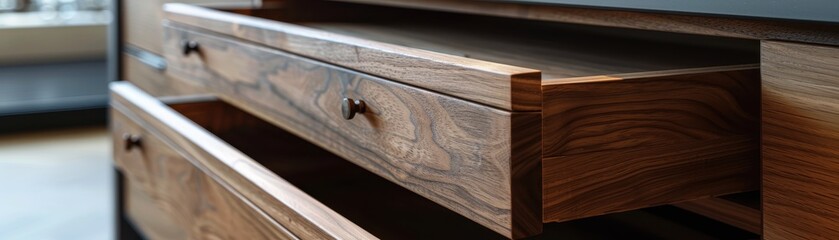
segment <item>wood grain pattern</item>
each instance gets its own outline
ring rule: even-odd
[[[544,221],[560,221],[755,189],[758,185],[758,131],[759,77],[754,65],[667,71],[598,77],[572,78],[544,82],[543,89],[543,187]]]
[[[177,228],[184,230],[189,239],[298,239],[287,230],[239,195],[234,190],[186,159],[149,131],[136,123],[118,110],[112,112],[112,133],[114,137],[114,153],[120,167],[128,178],[129,186],[137,186],[148,198],[129,198],[136,201],[150,201],[156,209],[150,213],[133,211],[129,211],[130,216],[141,216],[153,213],[166,215],[161,217],[171,219],[176,226],[143,229],[145,234],[166,239],[172,234],[167,234],[165,229]],[[142,147],[126,150],[121,142],[123,133],[140,134],[142,138]],[[147,203],[129,202],[129,206],[136,204],[150,205]],[[147,225],[160,225],[160,223],[148,222]],[[139,193],[132,193],[136,195],[143,195]],[[162,234],[160,228],[165,230]]]
[[[486,104],[507,110],[522,111],[531,111],[538,110],[541,103],[539,89],[540,72],[537,70],[454,56],[336,34],[292,24],[206,9],[182,4],[165,4],[166,19],[270,46],[293,53],[387,78],[415,86]]]
[[[365,168],[459,213],[498,232],[511,237],[537,233],[541,226],[539,218],[538,189],[512,187],[538,182],[539,156],[539,113],[512,113],[422,90],[277,51],[169,26],[167,30],[167,59],[170,63],[169,74],[199,81],[228,102],[305,138]],[[369,112],[348,121],[342,118],[339,106],[343,97],[365,100]],[[178,43],[187,39],[201,42],[201,54],[184,58],[179,54]]]
[[[763,134],[762,138],[763,174],[763,195],[764,239],[839,239],[839,166],[839,98],[839,48],[831,47],[767,41],[762,43],[762,67],[763,83],[762,98]]]
[[[112,96],[111,107],[137,122],[142,122],[143,129],[150,129],[177,152],[197,166],[203,166],[204,172],[214,173],[220,183],[228,184],[246,199],[296,236],[302,239],[374,239],[375,237],[301,191],[242,153],[182,116],[152,97],[126,82],[111,83]]]
[[[709,16],[684,15],[648,12],[639,12],[591,8],[583,8],[566,6],[532,5],[484,1],[419,0],[402,0],[398,1],[380,0],[341,0],[341,1],[442,11],[446,11],[550,21],[613,27],[708,35],[717,36],[753,39],[778,39],[814,43],[839,45],[839,29],[830,24],[818,24],[814,22],[799,22],[775,20],[736,18],[729,18]]]
[[[563,221],[666,204],[698,198],[752,190],[758,187],[758,157],[754,139],[745,138],[738,141],[700,141],[690,144],[682,144],[678,146],[652,147],[631,151],[592,153],[580,155],[546,157],[543,161],[543,186],[544,222]]]
[[[141,188],[140,183],[131,181],[124,181],[125,206],[123,210],[133,225],[138,231],[142,232],[145,237],[152,240],[177,239],[187,239],[188,233],[188,229],[184,228],[180,225],[175,223],[170,216],[161,210],[145,190]]]
[[[706,198],[673,204],[678,207],[716,220],[757,234],[762,234],[762,214],[760,208],[754,208],[721,198]]]
[[[545,136],[543,143],[545,156],[563,156],[605,151],[613,151],[643,147],[723,138],[733,136],[756,136],[758,131],[759,105],[759,72],[756,65],[717,67],[578,78],[569,78],[544,82],[543,131]]]

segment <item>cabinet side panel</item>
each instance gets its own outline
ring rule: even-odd
[[[763,82],[762,97],[763,131],[762,146],[763,168],[763,210],[765,239],[839,239],[839,48],[776,42],[762,42],[762,68]]]

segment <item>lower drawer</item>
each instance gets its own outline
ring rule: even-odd
[[[169,101],[165,104],[128,83],[112,83],[112,129],[116,164],[126,177],[126,211],[145,236],[155,239],[396,239],[501,239],[505,237],[435,203],[257,118],[221,101]],[[730,238],[754,237],[738,230],[691,220],[699,217],[688,215],[659,214],[655,210],[627,212],[561,223],[547,223],[539,239],[596,239],[633,238],[641,239]],[[610,226],[610,231],[602,231],[602,226]]]
[[[116,164],[126,177],[128,188],[127,212],[142,231],[155,231],[146,236],[164,238],[186,234],[188,239],[402,239],[406,238],[431,239],[460,237],[498,239],[503,237],[405,189],[383,179],[270,124],[220,101],[164,104],[128,83],[114,83],[112,87],[112,131]],[[161,218],[175,225],[168,228],[160,228]],[[140,201],[151,201],[156,211],[151,211]]]

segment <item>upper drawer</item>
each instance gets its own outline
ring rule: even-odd
[[[539,127],[540,114],[536,112],[509,112],[424,90],[279,51],[170,25],[166,30],[166,57],[171,66],[166,72],[178,79],[200,85],[234,105],[248,111],[333,152],[348,160],[439,203],[492,229],[506,234],[538,232],[541,225],[538,214],[539,209],[538,180],[540,154]],[[343,115],[342,105],[348,106],[356,100],[364,104],[364,111],[347,120]],[[191,41],[199,44],[199,52],[184,56],[178,43]]]
[[[541,109],[541,81],[569,78],[739,64],[756,62],[755,58],[742,56],[729,51],[686,44],[674,44],[663,42],[640,41],[630,33],[628,37],[614,38],[569,27],[546,23],[522,24],[517,20],[433,13],[394,8],[355,5],[344,3],[322,3],[315,7],[299,6],[292,13],[288,11],[261,10],[253,12],[258,18],[181,4],[167,4],[164,8],[166,19],[254,42],[300,55],[464,99],[510,111],[535,111]],[[665,36],[661,39],[678,40],[678,36]],[[720,39],[707,39],[706,43],[716,42]]]
[[[284,19],[289,18],[325,30],[182,5],[167,5],[170,21],[165,24],[165,54],[170,66],[166,74],[204,87],[234,105],[238,106],[477,222],[509,237],[521,237],[541,232],[542,222],[562,221],[752,189],[754,182],[756,136],[753,127],[756,78],[756,65],[726,65],[750,60],[729,49],[684,46],[596,35],[565,29],[555,36],[532,33],[544,27],[533,23],[516,28],[490,29],[457,21],[389,24],[382,19],[399,20],[359,6],[345,9],[344,15],[331,16],[329,10],[317,17],[347,20],[338,22],[312,22],[312,18],[259,10],[251,14]],[[538,107],[505,109],[542,111],[508,111],[481,99],[479,91],[503,92],[507,98],[516,95],[493,84],[505,81],[485,77],[497,70],[518,68],[508,64],[538,66],[535,92]],[[351,120],[343,120],[340,105],[343,98],[364,101],[366,112]],[[426,13],[407,12],[412,18],[426,19]],[[512,74],[505,80],[508,87],[516,86]],[[504,21],[482,23],[503,27]],[[410,26],[410,31],[401,31],[399,26]],[[388,9],[390,14],[403,13],[396,9]],[[359,23],[353,15],[365,15]],[[465,16],[463,22],[477,21]],[[453,20],[444,14],[441,19]]]
[[[471,17],[388,9],[377,11],[353,5],[334,15],[326,3],[318,16],[298,16],[313,10],[303,7],[283,15],[270,10],[250,12],[255,15],[300,21],[304,26],[181,5],[167,5],[170,21],[165,23],[165,54],[170,67],[166,74],[202,86],[236,106],[242,108],[475,221],[508,237],[521,237],[541,232],[542,222],[562,221],[752,189],[754,185],[756,139],[754,105],[757,99],[756,65],[726,65],[754,60],[731,49],[701,47],[610,37],[531,23],[514,28],[492,18],[477,25]],[[349,110],[350,99],[364,101],[366,112],[350,120],[343,119],[340,106],[344,97]],[[526,65],[542,71],[498,73],[500,69],[523,69],[512,65]],[[501,104],[486,97],[488,92],[497,93]],[[515,76],[538,76],[523,82]],[[536,101],[536,105],[521,104],[525,98]],[[404,22],[408,15],[417,22]]]
[[[546,103],[552,103],[541,112],[509,112],[412,87],[268,48],[170,24],[166,29],[166,55],[171,67],[167,73],[203,86],[229,102],[325,148],[361,166],[505,235],[517,237],[540,232],[542,221],[562,221],[752,189],[757,181],[756,131],[748,126],[754,126],[757,94],[757,71],[750,67],[721,67],[674,72],[670,75],[616,78],[559,82],[544,86]],[[341,116],[342,97],[364,102],[366,111],[349,120]],[[181,46],[185,41],[198,44],[197,52],[184,56]],[[540,205],[539,177],[544,195]],[[540,148],[547,150],[540,157]]]

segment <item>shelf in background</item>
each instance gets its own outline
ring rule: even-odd
[[[83,109],[102,108],[106,106],[108,97],[107,93],[106,64],[105,60],[89,60],[73,62],[6,66],[0,66],[0,116],[15,115],[56,111],[63,111]]]

